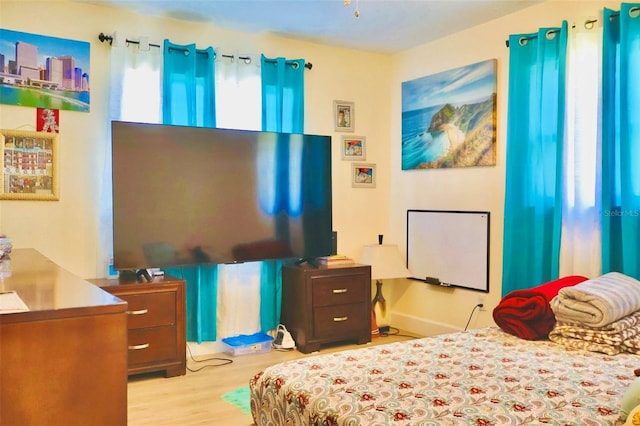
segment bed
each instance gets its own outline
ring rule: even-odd
[[[622,425],[625,421],[620,411],[620,403],[626,390],[635,379],[634,370],[640,366],[640,356],[629,353],[610,355],[582,350],[572,350],[547,340],[525,340],[504,332],[499,327],[489,327],[474,330],[306,357],[270,366],[250,380],[251,410],[255,425],[521,425],[528,424],[577,425]]]

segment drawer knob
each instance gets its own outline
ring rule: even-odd
[[[148,348],[150,346],[147,342],[146,344],[134,345],[129,345],[128,348],[130,350],[139,350]]]
[[[340,294],[349,292],[348,291],[348,289],[344,288],[340,289],[333,289],[333,293],[336,294]]]
[[[139,310],[127,311],[127,314],[132,315],[140,315],[148,313],[148,309],[141,309]]]
[[[333,320],[335,322],[342,322],[348,320],[348,316],[344,316],[342,317],[334,317]]]

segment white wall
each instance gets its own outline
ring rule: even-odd
[[[375,241],[379,233],[386,233],[388,228],[389,165],[388,161],[390,100],[390,57],[330,47],[265,35],[258,35],[222,30],[208,25],[142,16],[105,7],[59,0],[53,1],[3,0],[0,4],[0,26],[5,29],[91,42],[91,109],[89,113],[60,111],[60,201],[50,202],[5,200],[0,203],[0,232],[12,238],[14,247],[33,247],[67,269],[85,278],[104,276],[106,259],[98,251],[98,211],[104,156],[109,146],[106,134],[108,127],[109,44],[98,41],[98,33],[111,34],[115,31],[135,41],[141,36],[149,36],[151,42],[159,44],[166,38],[178,44],[196,43],[197,47],[215,46],[225,53],[264,54],[269,57],[303,58],[313,64],[313,69],[305,72],[306,106],[306,133],[333,135],[334,230],[338,231],[338,251],[357,258],[361,246]],[[339,146],[341,133],[333,132],[333,100],[353,101],[355,105],[355,134],[367,136],[367,161],[378,164],[378,184],[376,189],[355,189],[351,187],[349,162],[341,160]],[[0,129],[35,130],[35,108],[0,105]]]
[[[510,34],[535,32],[541,27],[556,27],[561,25],[563,20],[580,25],[589,17],[601,18],[601,11],[604,6],[618,10],[620,2],[592,1],[566,1],[550,0],[544,3],[433,42],[394,55],[391,83],[392,91],[391,112],[391,151],[390,234],[402,240],[402,247],[406,246],[406,209],[490,210],[490,291],[483,301],[487,310],[474,314],[470,328],[493,324],[491,312],[501,297],[504,185],[505,175],[509,48],[504,45]],[[401,130],[401,83],[407,81],[493,58],[497,58],[497,158],[495,167],[402,171],[399,145]],[[481,293],[457,288],[444,288],[406,280],[397,280],[393,284],[391,315],[393,325],[429,334],[464,328],[474,306],[481,301]]]

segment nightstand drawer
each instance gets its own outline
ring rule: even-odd
[[[176,324],[176,291],[167,291],[165,292],[119,295],[118,297],[128,302],[128,328],[132,329],[170,325]]]
[[[362,304],[349,304],[345,305],[331,306],[316,308],[314,311],[314,318],[313,318],[315,334],[319,337],[334,337],[338,338],[344,335],[353,335],[353,333],[358,331],[362,328],[363,324],[370,325],[371,317],[363,314],[364,312],[369,313],[369,310],[363,308]]]
[[[362,275],[344,275],[340,276],[327,276],[314,279],[312,292],[313,298],[313,307],[338,305],[345,304],[363,302],[367,300],[366,291],[366,287],[362,281]]]
[[[129,330],[128,336],[129,358],[129,365],[133,366],[137,364],[141,364],[176,359],[179,355],[176,350],[177,346],[177,342],[176,338],[177,334],[174,326],[167,326],[154,328]]]

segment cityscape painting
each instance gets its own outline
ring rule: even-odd
[[[90,43],[15,31],[0,28],[0,103],[19,106],[47,108],[85,112],[89,112],[90,102],[89,77],[90,53]]]
[[[402,170],[463,167],[480,166],[494,166],[496,159],[496,59],[481,62],[409,81],[402,83]]]

